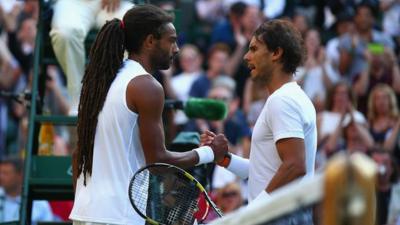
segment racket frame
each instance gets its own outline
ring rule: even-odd
[[[143,171],[150,168],[155,167],[163,167],[175,169],[181,173],[185,177],[195,184],[195,186],[199,189],[202,194],[204,194],[207,205],[207,211],[202,219],[203,221],[208,214],[209,208],[210,205],[212,207],[219,217],[223,217],[223,213],[221,211],[215,204],[211,199],[207,193],[207,192],[200,182],[189,173],[186,171],[176,166],[170,164],[164,163],[153,163],[145,166],[136,171],[129,183],[129,190],[128,188],[129,199],[132,206],[137,213],[149,223],[155,225],[162,225],[163,223],[158,222],[155,220],[143,214],[137,207],[134,202],[133,197],[131,193],[131,189],[132,189],[134,183],[135,177]]]

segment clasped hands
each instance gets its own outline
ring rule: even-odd
[[[200,143],[201,147],[206,145],[211,147],[213,151],[214,155],[214,162],[218,163],[222,161],[227,153],[228,153],[228,141],[224,135],[220,134],[216,135],[216,134],[212,132],[207,130],[200,136]]]

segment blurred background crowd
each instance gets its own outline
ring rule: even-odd
[[[249,79],[249,71],[242,59],[247,50],[252,33],[264,21],[274,19],[291,20],[303,36],[307,52],[306,62],[297,71],[293,77],[302,87],[313,102],[317,111],[318,140],[317,169],[323,169],[327,160],[337,152],[362,152],[369,155],[378,164],[379,172],[377,183],[377,224],[400,224],[400,185],[399,181],[400,159],[400,116],[399,112],[400,82],[399,56],[400,44],[400,0],[195,0],[165,1],[150,1],[168,10],[177,10],[176,25],[178,32],[178,42],[180,53],[172,68],[166,71],[159,71],[154,75],[164,87],[166,98],[186,101],[191,97],[210,98],[222,100],[228,105],[228,117],[222,121],[207,121],[199,119],[189,119],[179,110],[165,110],[165,124],[167,147],[177,135],[184,130],[201,132],[208,130],[225,134],[229,140],[231,152],[245,157],[249,156],[252,128],[268,96],[266,90]],[[29,101],[23,99],[30,90],[39,10],[38,0],[0,0],[0,184],[3,188],[0,194],[0,221],[6,221],[17,217],[22,183],[22,165],[27,137]],[[43,107],[43,113],[55,115],[74,115],[74,98],[68,89],[67,80],[68,66],[74,66],[72,59],[65,64],[47,66],[46,91]],[[218,206],[226,213],[234,210],[246,203],[246,183],[217,165],[210,174],[209,187]],[[51,133],[52,155],[69,155],[75,147],[75,130],[57,125],[41,132]],[[33,220],[66,220],[72,203],[39,201],[34,204]],[[53,27],[50,33],[54,50],[58,59],[62,60],[57,52],[58,40],[73,42],[78,27],[62,27],[63,32],[55,32]],[[10,98],[10,94],[14,94],[15,98]]]

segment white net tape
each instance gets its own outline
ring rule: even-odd
[[[275,222],[273,221],[284,220],[288,217],[287,215],[297,211],[307,212],[305,210],[311,211],[312,206],[323,201],[325,188],[324,190],[325,179],[327,175],[323,172],[320,173],[317,173],[312,177],[303,178],[293,182],[273,192],[268,199],[244,206],[238,210],[219,219],[212,221],[212,225],[253,225],[266,224],[270,225],[283,224],[305,224],[300,222],[286,222]],[[350,159],[357,170],[361,172],[366,177],[373,177],[376,171],[375,163],[366,156],[361,154],[355,154],[350,157]],[[333,157],[343,161],[346,157],[342,154],[337,157]],[[338,164],[335,164],[334,169],[335,171]]]

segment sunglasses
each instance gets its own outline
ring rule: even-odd
[[[224,96],[211,96],[208,98],[216,100],[220,100],[226,102],[231,100],[231,98]]]
[[[226,192],[222,193],[221,197],[222,196],[224,198],[235,197],[239,195],[240,194],[236,191],[229,191],[231,192]]]

